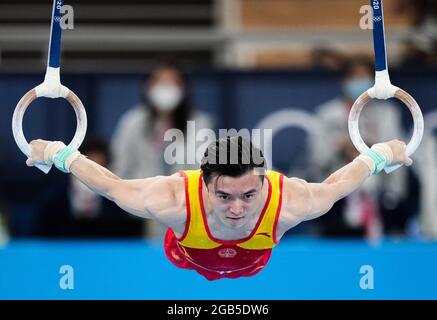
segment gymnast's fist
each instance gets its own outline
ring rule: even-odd
[[[390,147],[390,148],[393,154],[393,159],[390,164],[403,164],[407,166],[411,166],[413,162],[413,160],[409,157],[408,156],[406,152],[406,148],[407,146],[405,142],[398,140],[392,140],[385,143]]]
[[[30,167],[35,165],[38,164],[49,164],[49,159],[45,159],[44,157],[44,153],[49,143],[49,141],[41,140],[42,139],[38,139],[30,142],[31,151],[31,155],[29,157],[26,162],[26,165]]]

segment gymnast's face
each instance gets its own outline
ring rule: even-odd
[[[262,198],[263,182],[259,175],[250,172],[240,177],[221,176],[212,178],[208,185],[208,193],[210,202],[214,213],[223,225],[230,228],[237,229],[242,227],[256,215],[261,212],[263,203]]]

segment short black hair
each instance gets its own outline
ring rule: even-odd
[[[221,176],[239,177],[256,168],[262,169],[259,173],[263,182],[266,165],[265,159],[261,150],[252,144],[250,140],[240,136],[227,137],[218,139],[210,144],[207,148],[201,162],[201,170],[205,184],[209,183],[214,175]]]

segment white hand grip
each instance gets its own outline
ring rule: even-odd
[[[12,120],[12,127],[13,135],[17,145],[24,154],[28,157],[31,155],[31,147],[24,136],[22,125],[25,112],[27,108],[37,97],[37,92],[35,88],[25,94],[18,103],[15,109]],[[81,101],[72,91],[68,90],[68,94],[65,98],[67,99],[74,109],[76,114],[77,122],[76,132],[70,144],[73,148],[78,149],[82,142],[85,136],[87,128],[87,118],[85,109]],[[50,170],[51,166],[41,164],[37,164],[36,167],[47,174]]]

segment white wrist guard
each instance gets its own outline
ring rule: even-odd
[[[80,152],[74,149],[70,146],[65,146],[65,144],[59,141],[51,142],[47,145],[44,151],[44,159],[45,163],[50,165],[53,164],[60,170],[65,173],[69,173],[70,171],[71,164],[81,155]]]
[[[371,175],[380,173],[386,166],[391,164],[393,160],[393,153],[390,147],[385,143],[379,143],[374,145],[364,153],[357,157],[355,160],[360,160],[365,163],[368,167]]]

